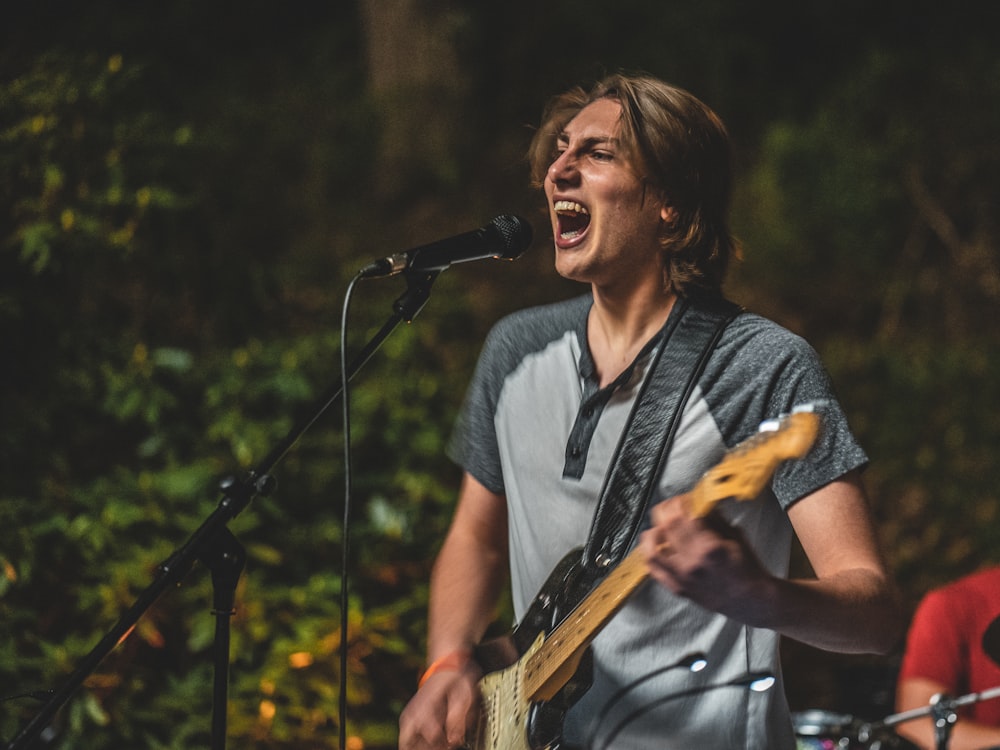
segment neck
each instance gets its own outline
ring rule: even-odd
[[[671,291],[658,288],[642,292],[638,290],[625,297],[609,295],[594,287],[594,301],[588,321],[588,341],[602,387],[612,382],[634,359],[642,348],[664,325],[676,300],[676,295]]]

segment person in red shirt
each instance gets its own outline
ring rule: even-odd
[[[1000,616],[1000,564],[978,571],[929,592],[919,604],[911,623],[897,685],[896,708],[901,712],[927,707],[935,695],[945,695],[952,698],[985,691],[1000,686],[1000,654],[988,653],[983,644],[984,633]],[[948,750],[977,750],[1000,747],[1000,696],[977,702],[959,710],[957,722],[951,727]],[[897,726],[898,733],[926,750],[936,749],[934,719],[930,716],[913,719]]]

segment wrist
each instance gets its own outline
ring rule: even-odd
[[[471,649],[465,648],[461,648],[447,653],[431,662],[431,663],[424,671],[420,678],[418,685],[418,689],[424,685],[433,675],[443,672],[461,672],[473,661]]]

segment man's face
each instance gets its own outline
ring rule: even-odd
[[[658,238],[662,224],[671,214],[654,191],[644,185],[619,140],[621,107],[616,100],[604,98],[589,104],[568,123],[557,139],[557,155],[545,174],[544,185],[553,229],[557,271],[565,277],[611,289],[651,279],[662,282],[662,261]]]

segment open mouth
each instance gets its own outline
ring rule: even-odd
[[[591,219],[589,212],[586,208],[577,202],[565,200],[559,200],[554,203],[553,209],[557,217],[558,227],[557,233],[559,238],[563,240],[571,240],[582,236],[588,227]]]

